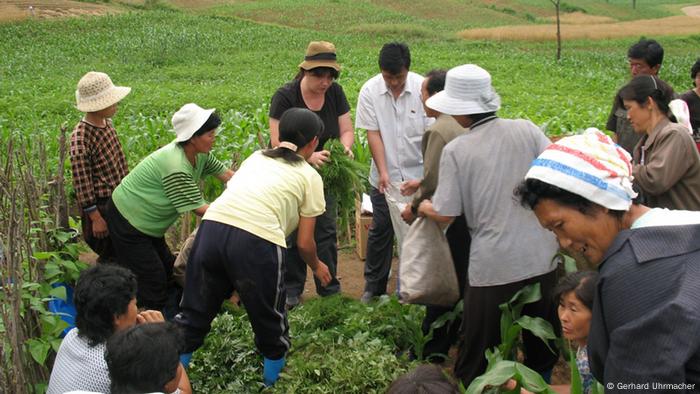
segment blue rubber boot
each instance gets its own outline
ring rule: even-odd
[[[192,355],[192,353],[183,353],[185,354],[180,354],[179,359],[180,357],[180,361],[185,369],[188,369],[189,365]]]
[[[285,365],[286,361],[284,357],[277,360],[272,360],[264,357],[264,373],[263,371],[264,384],[268,387],[273,385],[279,378],[279,374]]]

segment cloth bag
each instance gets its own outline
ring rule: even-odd
[[[459,286],[449,246],[444,232],[436,222],[419,216],[411,225],[404,240],[402,256],[400,256],[399,283],[398,291],[400,300],[405,303],[442,306],[452,306],[459,298]]]

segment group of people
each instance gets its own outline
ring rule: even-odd
[[[263,381],[267,386],[276,383],[290,345],[287,312],[300,303],[308,266],[312,271],[319,296],[339,293],[335,202],[325,191],[317,168],[331,160],[324,142],[337,138],[351,157],[355,129],[365,130],[372,159],[369,177],[373,216],[368,238],[363,303],[386,293],[395,240],[418,215],[448,225],[447,236],[464,305],[462,318],[435,330],[423,353],[438,363],[455,343],[459,346],[453,374],[467,385],[486,370],[484,352],[500,343],[500,306],[526,285],[539,283],[542,299],[525,306],[522,314],[544,318],[575,342],[585,388],[596,378],[600,382],[700,383],[698,344],[693,333],[699,322],[695,264],[700,260],[700,157],[693,138],[698,136],[699,59],[690,71],[696,87],[677,101],[672,88],[658,77],[664,51],[655,40],[640,40],[627,52],[633,79],[617,93],[607,127],[615,133],[615,141],[597,129],[553,143],[530,120],[498,118],[501,101],[486,70],[473,63],[427,73],[425,77],[412,72],[409,46],[396,42],[385,44],[378,55],[379,72],[360,88],[353,127],[349,102],[337,80],[341,70],[333,43],[310,42],[296,77],[273,94],[269,116],[270,146],[248,157],[234,174],[211,154],[221,120],[214,110],[186,103],[172,118],[175,140],[149,155],[130,171],[111,120],[129,88],[115,86],[105,73],[89,72],[78,82],[77,108],[86,113],[71,135],[71,164],[85,240],[99,255],[100,264],[82,274],[76,289],[77,322],[61,345],[49,386],[50,393],[78,390],[105,391],[119,373],[129,372],[118,360],[127,360],[111,343],[125,349],[160,330],[139,322],[163,321],[161,310],[183,334],[174,350],[186,367],[192,352],[201,345],[223,301],[236,290],[249,316],[258,350],[263,354]],[[174,256],[164,239],[165,232],[183,213],[189,211],[203,217],[187,257],[184,292],[171,301]],[[527,330],[523,333],[524,363],[548,380],[559,355]],[[599,267],[600,279],[589,271],[566,279],[557,287],[557,254],[560,248]],[[189,391],[185,369],[179,363],[160,379],[158,392]],[[224,192],[209,205],[196,184],[209,174],[227,184]],[[423,329],[427,333],[435,321],[454,306],[427,306]],[[103,288],[102,296],[120,299],[79,301],[78,289]],[[82,368],[96,368],[102,379],[74,369],[78,359]],[[410,202],[397,212],[397,196]],[[574,318],[587,310],[585,324]],[[97,323],[101,335],[92,334]]]

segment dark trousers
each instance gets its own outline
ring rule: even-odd
[[[168,283],[172,275],[173,266],[175,259],[163,237],[153,237],[145,234],[132,226],[122,215],[110,199],[106,210],[108,227],[117,259],[118,264],[130,269],[137,276],[137,302],[139,307],[163,311],[167,303],[168,295],[167,296]]]
[[[364,271],[365,283],[365,291],[378,295],[385,294],[393,255],[394,232],[388,207],[385,196],[376,188],[372,187],[370,191],[370,196],[373,208],[373,219],[368,233],[367,252]]]
[[[318,258],[328,266],[332,279],[326,287],[322,287],[320,281],[314,277],[317,295],[325,296],[340,293],[340,284],[336,277],[338,257],[337,248],[337,206],[333,198],[326,194],[326,211],[316,218],[314,234]],[[296,244],[297,231],[295,231],[287,238],[287,249],[285,282],[288,296],[298,296],[302,294],[307,276],[307,266],[299,254]]]
[[[448,229],[446,235],[457,276],[460,292],[460,299],[463,298],[465,287],[467,283],[468,274],[469,254],[471,239],[468,229],[465,217],[462,215],[455,219]],[[443,361],[443,357],[430,357],[430,355],[447,355],[451,346],[457,342],[459,338],[461,324],[462,320],[460,316],[450,323],[448,323],[433,331],[433,338],[425,344],[424,350],[424,354],[430,361],[437,362]],[[426,314],[422,324],[422,330],[424,335],[428,333],[431,325],[444,314],[452,311],[457,303],[450,306],[426,306]]]
[[[557,305],[552,299],[553,291],[557,278],[556,270],[549,273],[518,282],[498,286],[480,287],[467,286],[464,296],[463,333],[463,341],[460,345],[457,359],[454,369],[454,374],[467,386],[476,378],[485,372],[487,364],[484,354],[485,350],[496,346],[501,343],[500,332],[500,324],[501,312],[498,305],[510,300],[514,294],[527,285],[539,282],[541,287],[541,298],[538,302],[525,305],[522,311],[522,315],[543,318],[551,323],[555,332],[559,332],[559,322],[556,309]],[[526,366],[538,372],[544,372],[550,370],[558,360],[558,354],[552,353],[542,341],[527,330],[523,330],[523,336],[525,358],[524,362]],[[549,345],[556,350],[555,344]]]
[[[248,232],[229,225],[213,221],[205,220],[200,225],[187,266],[185,289],[181,304],[181,312],[174,320],[184,328],[186,353],[196,350],[203,342],[204,338],[209,331],[211,322],[218,313],[222,303],[236,289],[247,312],[255,337],[256,346],[265,357],[275,360],[285,356],[290,344],[285,303],[284,267],[285,249]]]
[[[98,262],[116,262],[116,255],[112,245],[111,238],[108,236],[104,238],[95,238],[92,232],[92,221],[87,213],[81,212],[81,225],[83,237],[88,246],[99,256]],[[106,221],[106,212],[108,203],[110,200],[108,197],[103,199],[98,199],[96,206],[102,216]]]

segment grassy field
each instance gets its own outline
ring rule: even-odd
[[[502,115],[528,117],[552,134],[576,131],[591,126],[602,127],[614,92],[628,78],[625,55],[626,49],[638,37],[614,40],[569,40],[564,42],[563,61],[554,62],[554,45],[550,42],[498,42],[482,40],[464,40],[439,34],[417,34],[404,23],[387,25],[380,31],[333,31],[322,25],[299,28],[239,19],[236,7],[260,8],[267,2],[230,5],[201,14],[173,11],[134,12],[113,16],[43,21],[29,21],[0,25],[0,70],[3,99],[0,103],[0,136],[12,132],[52,136],[63,122],[73,125],[81,115],[73,109],[75,83],[87,70],[107,71],[117,84],[132,86],[134,90],[121,106],[115,122],[127,146],[131,164],[170,139],[167,132],[169,116],[183,104],[191,101],[226,111],[238,111],[253,116],[257,110],[264,125],[264,108],[277,87],[292,78],[308,42],[320,38],[336,43],[343,68],[340,80],[353,106],[361,84],[378,71],[376,64],[378,50],[385,41],[404,40],[411,46],[413,57],[412,70],[422,73],[436,67],[448,68],[462,63],[478,63],[492,73],[495,87],[503,97]],[[680,90],[685,90],[690,82],[685,74],[695,58],[700,36],[666,36],[659,39],[668,52],[661,75]],[[339,8],[337,19],[354,26],[368,26],[380,20],[369,2],[362,2],[364,17],[352,7]],[[267,11],[288,5],[285,0],[280,0],[267,7]],[[330,5],[344,4],[340,0]]]
[[[565,39],[561,62],[554,61],[556,47],[552,40],[527,41],[462,39],[457,33],[469,27],[500,28],[509,25],[543,26],[550,24],[554,10],[548,0],[509,1],[436,0],[431,2],[348,0],[285,0],[251,1],[200,0],[146,1],[79,3],[66,0],[36,1],[39,18],[0,24],[0,168],[7,163],[7,143],[11,136],[20,136],[27,144],[28,165],[43,168],[41,173],[69,172],[68,161],[58,162],[56,145],[61,124],[70,130],[82,115],[74,108],[76,81],[89,70],[107,71],[117,85],[132,86],[132,93],[122,102],[114,121],[132,168],[145,156],[174,138],[169,132],[172,113],[188,101],[219,109],[224,122],[214,152],[226,162],[249,155],[267,135],[267,107],[274,90],[294,76],[309,40],[327,40],[335,42],[343,69],[339,79],[354,109],[361,84],[378,72],[377,55],[383,43],[398,40],[408,43],[412,52],[412,70],[423,74],[432,68],[447,68],[466,63],[476,63],[490,71],[503,103],[500,116],[530,118],[551,135],[576,132],[591,126],[603,128],[615,92],[628,78],[626,49],[646,32],[629,27],[629,37],[601,40]],[[657,18],[679,17],[680,10],[690,2],[638,0],[637,10],[631,10],[630,1],[614,0],[607,1],[579,0],[566,13],[567,23],[583,21],[608,24]],[[691,87],[688,70],[699,54],[700,34],[664,35],[675,27],[663,25],[663,19],[654,23],[665,29],[658,39],[667,51],[661,76],[681,92]],[[71,18],[43,18],[41,7],[49,2],[59,6],[119,11],[114,15]],[[33,157],[40,142],[48,146],[48,157],[41,160]],[[370,337],[353,340],[371,341],[384,353],[384,346]],[[44,331],[42,339],[55,344],[57,339]],[[34,238],[27,236],[28,250],[33,251]],[[25,0],[15,0],[12,4],[26,5]],[[0,228],[0,241],[7,241]],[[40,344],[49,352],[47,341]],[[338,354],[345,353],[340,344]]]

